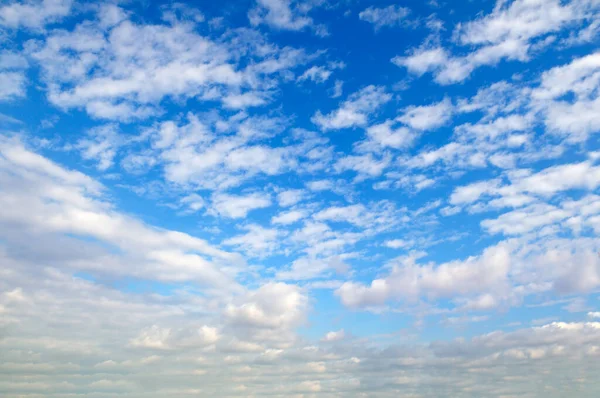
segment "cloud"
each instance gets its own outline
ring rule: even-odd
[[[306,216],[305,212],[298,210],[292,210],[280,213],[272,218],[271,221],[272,224],[277,224],[288,225],[296,222],[302,219]]]
[[[573,142],[582,142],[587,140],[591,134],[599,131],[597,127],[597,117],[600,101],[595,93],[598,88],[598,74],[600,70],[600,54],[594,53],[574,60],[570,63],[562,66],[555,67],[543,73],[540,85],[532,91],[531,96],[535,107],[542,110],[545,115],[545,124],[549,131],[555,135],[562,136]],[[570,93],[576,97],[573,101],[566,101],[560,97]]]
[[[317,83],[323,83],[328,80],[332,73],[332,71],[325,68],[321,66],[313,66],[308,69],[301,75],[296,80],[300,82],[310,80]]]
[[[0,395],[10,397],[41,394],[139,397],[219,396],[536,396],[533,386],[543,386],[548,396],[598,395],[594,380],[600,369],[600,328],[592,299],[600,287],[600,176],[597,144],[600,64],[592,44],[599,34],[600,7],[592,0],[500,0],[486,10],[467,10],[458,18],[434,2],[422,9],[317,0],[258,0],[234,9],[197,9],[184,4],[137,6],[127,3],[91,4],[27,0],[0,4],[0,69],[3,135],[0,139],[0,221],[0,376]],[[412,28],[404,54],[368,50],[387,47],[384,28]],[[377,31],[333,48],[324,34]],[[383,320],[402,312],[403,328],[391,330]],[[444,89],[413,78],[429,73],[437,84],[465,83]],[[384,62],[391,59],[409,75],[390,73]],[[536,316],[540,306],[549,314]]]
[[[248,232],[242,235],[234,236],[225,240],[222,244],[229,246],[233,246],[242,251],[249,257],[258,257],[260,258],[267,257],[279,247],[279,241],[281,234],[281,232],[275,229],[268,229],[256,224],[252,224],[244,227]]]
[[[389,240],[384,242],[384,246],[395,249],[403,248],[407,247],[408,244],[409,243],[404,240],[400,239],[392,239],[394,240]]]
[[[232,94],[227,96],[223,98],[223,103],[226,108],[231,109],[243,109],[251,107],[261,106],[267,103],[267,102],[263,96],[257,93],[249,92],[242,94]]]
[[[57,22],[69,15],[73,4],[73,0],[27,0],[19,2],[14,2],[0,7],[0,25],[8,28],[17,29],[22,27],[29,29],[43,29],[45,25]]]
[[[310,17],[306,16],[302,9],[311,7],[302,7],[298,4],[294,4],[291,0],[256,0],[257,6],[249,12],[248,16],[252,25],[257,25],[264,23],[272,27],[279,29],[296,31],[301,30],[312,25],[313,21]]]
[[[252,339],[280,341],[282,344],[286,344],[293,329],[299,326],[304,322],[308,303],[306,297],[299,287],[281,282],[271,282],[250,293],[244,300],[242,304],[230,304],[225,311],[225,315],[229,324],[236,329],[236,333],[243,337],[247,332]]]
[[[76,145],[76,149],[81,151],[81,158],[88,160],[96,160],[98,170],[105,171],[113,165],[115,157],[119,148],[124,142],[124,138],[120,136],[116,125],[105,125],[88,131],[89,138],[79,140]]]
[[[13,101],[17,99],[25,97],[27,86],[27,78],[24,71],[28,68],[28,62],[23,56],[17,53],[5,50],[0,53],[0,101]]]
[[[438,69],[448,61],[449,56],[443,48],[422,48],[405,57],[397,56],[392,59],[392,62],[398,66],[402,66],[407,68],[412,73],[419,75],[419,76],[431,71]]]
[[[384,147],[390,147],[396,149],[408,147],[412,145],[417,136],[413,131],[405,127],[392,128],[392,121],[387,121],[383,123],[374,125],[367,128],[367,133],[369,138],[378,145]]]
[[[245,218],[250,211],[263,208],[269,207],[272,203],[269,195],[258,193],[254,193],[246,195],[235,195],[220,193],[218,193],[212,196],[212,211],[221,216],[234,219],[241,218]]]
[[[263,45],[264,39],[256,34],[247,36],[248,51],[240,53],[236,45],[236,31],[230,35],[231,42],[216,42],[197,33],[198,20],[176,19],[166,24],[138,24],[128,19],[128,13],[114,7],[99,7],[99,20],[77,24],[72,31],[64,30],[52,31],[45,39],[29,42],[25,52],[42,68],[44,80],[48,88],[47,96],[51,103],[63,109],[84,109],[95,118],[128,121],[146,118],[164,112],[160,105],[164,99],[176,100],[191,98],[206,101],[221,101],[226,108],[239,109],[266,104],[270,99],[268,92],[275,76],[304,62],[304,52],[288,47],[283,49]],[[235,62],[245,56],[251,56],[254,61],[241,68]],[[144,37],[144,40],[130,40],[131,37]]]
[[[449,121],[452,115],[453,106],[450,100],[447,98],[440,102],[425,106],[414,106],[406,108],[403,112],[403,115],[396,119],[414,129],[425,131],[431,130],[442,126]]]
[[[390,100],[391,96],[381,87],[370,85],[350,95],[346,101],[342,103],[338,109],[324,116],[319,110],[311,120],[323,130],[335,130],[366,125],[370,114],[374,112],[381,106]]]
[[[381,8],[369,7],[359,13],[359,19],[370,23],[374,25],[375,31],[384,27],[389,27],[406,23],[405,19],[411,13],[409,8],[392,5],[387,7]]]
[[[552,196],[558,193],[574,189],[587,190],[592,190],[600,184],[600,168],[589,161],[574,163],[552,166],[534,173],[525,170],[521,173],[515,173],[508,185],[500,185],[498,180],[481,181],[464,186],[455,188],[450,200],[451,203],[456,204],[474,203],[484,195],[489,196],[501,196],[506,198],[519,197],[524,194],[536,195],[543,198]]]
[[[388,156],[384,156],[378,159],[371,154],[361,155],[357,156],[349,155],[338,160],[334,166],[335,170],[339,172],[348,170],[352,170],[358,173],[360,179],[372,177],[376,177],[382,174],[383,172],[389,164],[390,160]]]
[[[480,257],[469,257],[464,261],[454,261],[436,266],[430,265],[418,266],[411,256],[392,267],[392,271],[388,277],[374,280],[367,286],[359,283],[351,282],[344,283],[336,292],[344,305],[351,307],[382,307],[388,300],[402,298],[411,302],[422,296],[432,299],[449,298],[493,291],[500,292],[507,288],[507,275],[510,269],[511,263],[510,252],[502,246],[487,248]]]
[[[292,189],[286,190],[278,193],[277,198],[279,205],[283,207],[288,207],[293,205],[301,201],[305,196],[305,191],[300,189]]]
[[[548,46],[554,39],[550,34],[571,28],[575,33],[579,29],[581,21],[595,21],[598,17],[598,6],[589,2],[577,0],[566,2],[554,0],[548,2],[525,0],[499,1],[491,13],[466,23],[457,25],[454,34],[462,46],[470,46],[474,50],[464,55],[450,55],[448,51],[439,46],[432,46],[427,43],[406,56],[397,56],[391,60],[397,65],[405,67],[411,72],[420,76],[427,72],[433,72],[437,83],[445,85],[461,82],[468,78],[475,69],[485,65],[495,65],[504,59],[525,62],[529,60],[532,52]]]
[[[227,264],[233,265],[242,260],[235,255],[221,250],[200,239],[174,231],[156,229],[133,218],[112,209],[112,205],[103,196],[104,187],[93,179],[79,172],[68,170],[29,150],[16,140],[3,138],[0,144],[1,161],[0,172],[4,192],[10,191],[11,195],[4,195],[4,205],[12,207],[11,215],[0,219],[2,237],[9,240],[15,248],[26,244],[26,237],[33,233],[40,241],[40,251],[44,253],[48,262],[56,261],[68,269],[102,274],[149,278],[165,281],[196,280],[209,287],[216,286],[227,289],[239,288],[232,275],[222,271],[220,265]],[[85,255],[81,255],[77,249],[71,258],[68,254],[68,247],[75,248],[78,238],[101,242],[107,247],[118,251],[119,256],[92,244]],[[67,253],[55,250],[52,245],[62,245]]]
[[[338,331],[331,331],[326,334],[321,340],[321,341],[326,342],[334,342],[339,341],[344,339],[345,335],[345,333],[344,329],[342,329]]]
[[[26,90],[26,84],[27,80],[23,72],[0,72],[0,101],[8,101],[24,97]]]

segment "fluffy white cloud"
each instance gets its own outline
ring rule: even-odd
[[[339,341],[344,339],[345,335],[345,333],[344,329],[340,329],[342,330],[335,331],[331,331],[327,333],[326,334],[321,340],[321,341],[328,342],[334,342]]]
[[[370,126],[367,130],[368,137],[379,146],[385,147],[389,147],[397,149],[411,146],[417,135],[412,131],[405,127],[392,128],[392,121],[387,121],[383,123]]]
[[[124,144],[125,139],[119,135],[118,128],[116,125],[106,125],[90,130],[88,133],[89,138],[85,138],[78,141],[76,145],[76,149],[80,150],[83,159],[98,161],[97,168],[103,172],[112,166],[119,147]]]
[[[57,261],[64,267],[77,271],[145,278],[149,277],[164,281],[177,281],[194,280],[207,285],[236,290],[239,286],[233,279],[236,262],[242,265],[239,256],[221,250],[200,239],[174,231],[156,229],[113,209],[102,193],[104,188],[98,182],[79,172],[67,170],[45,158],[27,149],[15,139],[2,138],[0,145],[0,178],[2,182],[2,205],[10,207],[12,211],[0,218],[1,232],[4,239],[10,239],[14,248],[26,244],[26,236],[36,235],[43,243],[39,250],[46,253],[47,262]],[[71,257],[52,249],[52,245],[62,241],[63,250],[76,247],[77,237],[101,242],[107,247],[119,251],[120,256],[92,245],[86,255]],[[228,264],[233,267],[227,273],[219,268]]]
[[[272,218],[271,221],[272,224],[279,224],[286,225],[294,223],[306,217],[306,213],[301,210],[291,210],[280,213]]]
[[[381,106],[390,100],[391,96],[381,87],[370,85],[350,95],[346,101],[342,103],[338,109],[324,116],[319,110],[311,120],[323,130],[333,130],[363,126],[367,124],[369,116]]]
[[[510,252],[504,247],[498,246],[487,249],[480,257],[471,257],[463,261],[455,261],[434,266],[433,264],[420,266],[416,264],[413,256],[402,260],[399,264],[394,264],[390,275],[383,279],[376,279],[368,286],[358,283],[348,282],[341,286],[336,292],[344,304],[350,307],[379,307],[384,305],[387,300],[402,298],[409,301],[414,301],[421,297],[427,297],[431,299],[450,298],[488,292],[502,292],[509,287],[507,276],[511,266]]]
[[[425,131],[437,128],[448,122],[452,115],[453,106],[450,100],[447,98],[440,102],[425,106],[409,107],[403,110],[403,115],[397,118],[397,120],[415,129]]]
[[[483,196],[500,196],[506,198],[521,198],[526,194],[538,196],[544,198],[549,198],[560,192],[576,189],[592,191],[600,184],[600,167],[595,165],[591,160],[583,162],[559,165],[546,168],[535,173],[525,170],[513,173],[510,177],[510,184],[502,185],[498,179],[478,182],[456,188],[449,199],[452,204],[458,204],[473,203],[477,201]],[[526,201],[521,204],[530,202]]]
[[[272,203],[269,195],[258,193],[254,193],[246,195],[236,195],[221,193],[219,193],[212,196],[212,211],[221,216],[231,218],[245,218],[248,213],[253,210],[269,207]]]
[[[53,104],[64,109],[83,108],[93,117],[127,121],[146,118],[160,112],[161,101],[166,98],[176,99],[195,98],[209,101],[220,100],[226,108],[237,109],[263,105],[269,100],[269,95],[261,90],[270,88],[272,75],[294,67],[306,58],[301,51],[289,48],[281,49],[264,45],[264,39],[258,35],[248,37],[249,53],[255,51],[261,60],[250,64],[243,70],[235,64],[243,54],[228,43],[218,43],[198,34],[194,20],[173,20],[171,24],[137,24],[126,18],[127,14],[113,7],[99,9],[99,22],[87,22],[76,26],[73,31],[54,31],[43,40],[28,43],[27,51],[33,60],[39,62],[49,89],[48,98]],[[145,40],[131,40],[141,36]],[[238,40],[233,34],[231,40]],[[243,88],[253,89],[246,92]]]
[[[415,51],[409,55],[404,57],[398,56],[393,58],[392,61],[395,65],[406,67],[409,71],[418,75],[423,75],[423,74],[437,69],[446,63],[449,56],[443,48],[422,48]]]
[[[532,91],[531,95],[535,107],[542,110],[545,115],[545,123],[551,133],[559,136],[563,136],[571,142],[582,142],[587,140],[590,134],[598,132],[598,113],[600,102],[597,92],[599,86],[600,66],[600,54],[596,53],[573,60],[571,63],[553,68],[543,73],[540,85]],[[568,101],[560,98],[570,93],[575,96],[575,101]]]
[[[268,229],[255,224],[251,224],[243,228],[249,231],[245,234],[231,237],[223,242],[224,245],[233,246],[244,252],[251,257],[264,257],[269,255],[278,248],[281,232],[275,229]]]
[[[398,56],[392,59],[395,64],[405,67],[410,71],[419,75],[432,71],[438,84],[449,84],[465,81],[476,68],[485,65],[495,65],[503,59],[525,61],[529,60],[532,51],[546,46],[554,40],[550,34],[569,28],[578,35],[582,21],[591,21],[595,24],[598,19],[598,4],[584,0],[574,0],[567,2],[556,0],[547,1],[533,0],[516,0],[514,1],[498,1],[495,8],[491,13],[469,22],[457,25],[455,35],[463,46],[475,46],[473,51],[464,55],[450,55],[448,51],[440,47],[422,46],[406,56]]]
[[[73,0],[24,0],[2,5],[0,8],[0,26],[16,29],[22,27],[32,29],[41,29],[46,25],[56,22],[69,15],[73,4]]]
[[[25,96],[26,88],[26,84],[27,80],[23,72],[10,72],[0,71],[0,101],[12,100],[17,98],[21,98]]]
[[[290,190],[286,190],[278,193],[277,198],[278,202],[280,206],[285,207],[291,206],[299,202],[304,198],[305,194],[304,190],[296,189],[292,189]]]

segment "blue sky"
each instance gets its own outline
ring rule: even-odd
[[[438,1],[258,0],[222,2],[188,2],[31,0],[0,2],[0,259],[0,352],[3,358],[0,394],[7,397],[68,396],[125,397],[169,396],[478,397],[539,396],[543,385],[544,396],[597,396],[600,387],[595,378],[600,350],[600,164],[600,51],[600,3],[595,0]]]

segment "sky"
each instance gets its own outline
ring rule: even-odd
[[[0,397],[478,397],[599,397],[600,393],[600,52],[600,0],[401,1],[323,0],[150,1],[0,0]]]

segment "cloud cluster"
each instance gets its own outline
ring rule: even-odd
[[[13,0],[0,5],[0,292],[0,395],[8,397],[214,397],[472,397],[597,396],[600,347],[598,296],[600,292],[600,141],[600,55],[593,46],[600,27],[599,2],[587,0],[499,0],[486,11],[429,1],[414,7],[319,0],[253,0],[240,6],[171,4],[97,3],[57,0]]]

